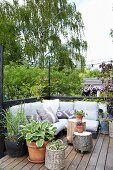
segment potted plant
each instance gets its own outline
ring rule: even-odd
[[[63,141],[59,139],[55,141],[53,141],[46,146],[46,152],[45,161],[45,165],[48,169],[53,170],[53,169],[55,170],[59,170],[65,167],[65,153],[66,145],[64,145]]]
[[[98,112],[99,118],[100,121],[104,116],[104,114],[103,109],[99,109],[99,114]]]
[[[108,134],[109,132],[109,123],[108,112],[103,112],[103,110],[101,109],[99,109],[99,114],[100,128],[100,133],[104,134]]]
[[[76,123],[76,129],[78,133],[82,133],[84,130],[84,124],[80,121]]]
[[[113,138],[113,119],[112,119],[110,120],[109,121],[109,136]]]
[[[77,121],[78,123],[78,121],[82,121],[83,117],[85,116],[85,112],[82,110],[78,111],[75,112],[75,113]]]
[[[21,138],[20,129],[20,125],[25,125],[27,123],[27,119],[26,118],[25,113],[22,109],[22,107],[20,111],[18,111],[14,116],[8,109],[4,114],[4,125],[6,129],[5,136],[5,142],[6,150],[9,156],[10,155],[12,157],[19,157],[25,155],[27,152],[27,148],[25,140],[22,136]]]
[[[29,155],[28,160],[31,162],[36,163],[40,163],[44,162],[45,158],[45,154],[46,146],[50,140],[51,141],[54,137],[54,135],[57,129],[57,128],[52,125],[52,124],[47,121],[44,122],[40,121],[37,122],[33,120],[32,121],[24,126],[21,126],[21,130],[22,136],[24,136],[26,140],[28,148]]]

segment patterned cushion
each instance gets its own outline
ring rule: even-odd
[[[58,109],[57,113],[57,117],[60,119],[70,119],[75,117],[74,114],[74,110],[69,110],[63,111],[65,110],[60,110]]]
[[[58,122],[59,121],[57,117],[53,112],[51,108],[51,107],[44,108],[44,106],[41,112],[37,110],[37,112],[39,115],[42,121],[48,121],[52,123]]]

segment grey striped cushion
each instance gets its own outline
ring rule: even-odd
[[[58,122],[59,121],[58,118],[53,112],[51,108],[52,107],[46,107],[48,108],[43,108],[42,111],[38,111],[37,109],[37,112],[39,115],[42,121],[48,121],[52,123]]]

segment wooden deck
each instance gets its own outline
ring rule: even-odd
[[[86,153],[82,154],[78,152],[75,149],[74,150],[72,145],[68,145],[65,156],[66,161],[65,162],[65,166],[64,170],[113,170],[113,138],[109,138],[109,136],[100,134],[97,139],[93,139],[93,148],[91,153]],[[6,155],[6,156],[1,159],[0,160],[0,168],[6,170],[46,170],[48,169],[43,165],[45,164],[35,164],[31,163],[27,160],[27,156],[26,156],[19,158],[12,158]],[[66,138],[64,138],[64,142],[66,142]]]

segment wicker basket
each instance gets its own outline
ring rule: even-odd
[[[47,147],[46,148],[45,163],[45,165],[48,169],[53,170],[59,170],[64,168],[65,166],[65,149],[59,150],[52,150]]]
[[[110,122],[109,120],[109,136],[113,138],[113,122]]]

